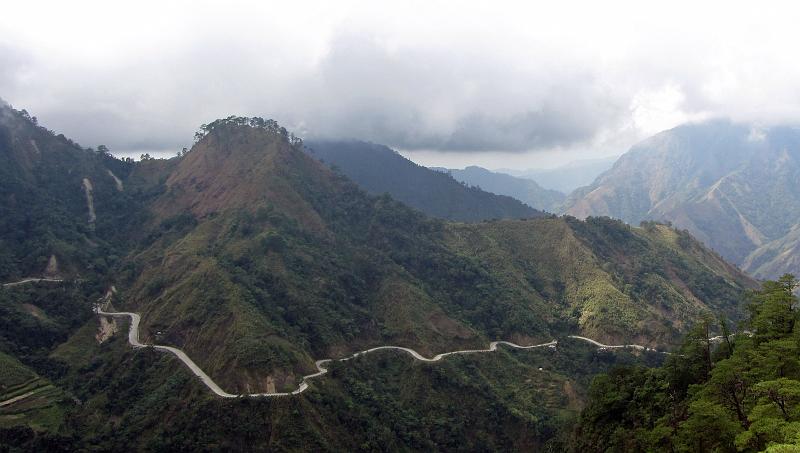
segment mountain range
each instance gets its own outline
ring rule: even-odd
[[[571,222],[554,218],[470,224],[450,224],[430,219],[385,195],[371,198],[346,177],[331,170],[269,130],[222,121],[170,170],[159,195],[152,200],[149,244],[125,263],[130,269],[127,299],[145,317],[144,330],[167,342],[180,344],[235,390],[265,390],[271,381],[279,388],[293,388],[297,374],[313,370],[313,358],[331,356],[377,344],[402,344],[427,353],[484,343],[493,337],[525,342],[554,336],[554,326],[574,324],[574,330],[605,340],[636,340],[654,345],[674,341],[691,318],[711,309],[735,313],[736,289],[748,286],[748,279],[692,241],[659,226],[634,230],[616,221]],[[656,270],[668,278],[639,278]],[[676,314],[667,316],[661,311],[665,308]]]
[[[566,196],[557,190],[550,190],[542,188],[537,182],[531,179],[519,178],[503,173],[493,172],[478,166],[469,166],[463,169],[448,169],[435,167],[431,169],[447,173],[457,180],[467,184],[495,194],[507,195],[519,200],[537,209],[549,212],[558,212]]]
[[[640,363],[651,356],[599,352],[566,337],[573,333],[611,344],[634,343],[664,350],[675,345],[698,319],[721,315],[736,320],[743,316],[742,296],[757,283],[684,232],[651,221],[636,228],[608,218],[578,219],[545,215],[517,201],[464,186],[447,175],[413,165],[389,149],[377,146],[376,159],[358,168],[377,145],[353,142],[305,144],[271,119],[230,117],[204,125],[192,150],[169,160],[118,161],[101,148],[87,149],[36,124],[32,117],[3,105],[0,125],[2,278],[7,282],[45,274],[65,280],[2,287],[0,294],[0,358],[8,371],[0,379],[0,440],[23,449],[112,449],[122,442],[131,448],[159,450],[224,449],[326,450],[467,448],[483,450],[538,449],[551,437],[564,416],[579,411],[592,375],[620,361]],[[92,305],[105,294],[115,294],[111,308],[141,313],[140,341],[178,347],[227,391],[242,394],[296,389],[300,376],[316,371],[315,361],[387,344],[412,348],[427,356],[456,349],[478,349],[499,338],[529,345],[559,339],[558,348],[449,358],[437,364],[419,363],[390,351],[337,363],[304,394],[274,399],[244,398],[221,402],[174,359],[148,348],[129,349],[122,319],[92,315]],[[34,411],[14,398],[42,391]],[[408,175],[419,187],[393,187],[395,175]],[[417,202],[413,208],[400,201],[404,195]],[[522,218],[484,221],[489,216]],[[454,209],[441,200],[459,200]],[[465,402],[455,411],[452,401]]]
[[[457,221],[472,221],[513,218],[530,218],[542,216],[542,212],[508,195],[498,195],[461,183],[449,175],[418,165],[386,146],[356,141],[319,141],[307,143],[309,153],[316,158],[334,167],[370,193],[377,195],[388,193],[394,198],[433,217]]]
[[[722,120],[681,126],[661,133],[636,145],[590,185],[573,192],[565,204],[565,213],[581,218],[592,216],[611,216],[632,224],[648,219],[671,222],[675,227],[686,230],[730,261],[756,277],[773,278],[784,273],[800,273],[800,194],[800,129],[789,127],[758,128]]]
[[[596,177],[612,167],[619,157],[608,157],[604,158],[576,160],[553,168],[509,169],[500,169],[495,171],[517,177],[536,181],[541,186],[550,190],[555,190],[567,194],[578,188],[586,186],[592,183]]]

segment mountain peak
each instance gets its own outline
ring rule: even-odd
[[[270,119],[264,119],[260,117],[245,117],[232,115],[228,117],[218,119],[210,123],[201,125],[199,131],[195,133],[195,140],[198,141],[210,134],[214,134],[218,135],[222,134],[233,133],[238,130],[244,130],[248,129],[265,132],[285,141],[293,147],[298,148],[302,148],[303,144],[302,140],[277,123],[277,121]]]
[[[308,186],[317,185],[329,186],[335,177],[330,171],[301,151],[302,141],[272,120],[258,118],[228,117],[202,126],[196,135],[197,141],[189,153],[183,156],[165,183],[166,191],[157,204],[156,209],[162,218],[178,209],[200,217],[230,209],[243,209],[254,210],[268,203],[285,211],[297,220],[315,229],[321,226],[320,220],[305,200],[302,194]]]

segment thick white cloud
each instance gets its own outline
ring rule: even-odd
[[[521,167],[533,158],[620,153],[635,140],[685,121],[720,116],[757,123],[800,122],[800,64],[793,49],[800,36],[793,3],[771,4],[771,9],[735,2],[668,2],[654,7],[652,2],[444,2],[430,1],[376,2],[160,2],[52,2],[5,4],[0,19],[0,97],[37,115],[42,123],[88,146],[105,143],[117,151],[175,149],[188,145],[197,125],[231,113],[272,117],[304,136],[362,138],[398,147],[428,163],[504,166],[511,160]]]

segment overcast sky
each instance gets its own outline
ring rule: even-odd
[[[721,116],[763,124],[782,122],[800,123],[800,74],[798,10],[788,2],[768,9],[754,7],[758,2],[527,2],[345,1],[213,2],[191,1],[73,1],[15,1],[3,5],[0,17],[0,97],[38,117],[41,123],[87,146],[106,144],[117,154],[176,150],[189,145],[198,125],[231,114],[274,118],[304,138],[357,138],[394,146],[422,164],[460,167],[474,163],[492,168],[549,166],[575,159],[621,154],[635,141],[683,122]]]

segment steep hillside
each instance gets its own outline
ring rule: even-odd
[[[75,363],[63,360],[51,354],[90,319],[96,323],[91,312],[91,301],[97,296],[96,287],[88,282],[54,283],[45,283],[0,287],[0,429],[23,424],[38,431],[56,432],[63,426],[65,414],[74,403],[59,381]],[[0,433],[0,444],[6,442]]]
[[[530,206],[540,210],[551,212],[557,212],[566,197],[563,193],[553,190],[544,189],[531,179],[518,178],[507,174],[494,172],[475,166],[470,166],[463,169],[444,169],[434,168],[438,171],[444,171],[457,180],[470,186],[474,186],[486,191],[497,194],[510,196],[523,202]]]
[[[423,352],[439,352],[455,345],[480,345],[490,336],[550,338],[546,320],[553,317],[543,301],[531,301],[528,294],[500,287],[474,259],[451,252],[442,243],[444,225],[385,197],[374,198],[293,146],[281,132],[222,122],[206,136],[183,158],[165,181],[165,192],[153,202],[154,224],[143,251],[134,255],[122,275],[130,280],[128,303],[142,312],[148,337],[181,345],[232,389],[240,391],[295,387],[297,374],[313,370],[313,358],[342,355],[347,351],[385,343],[411,345]]]
[[[121,335],[114,336],[103,344],[89,347],[92,362],[78,368],[70,379],[72,392],[83,402],[69,410],[69,425],[55,436],[22,429],[0,430],[4,445],[27,451],[46,451],[52,444],[69,451],[114,450],[122,441],[129,450],[193,451],[211,448],[228,451],[316,451],[337,452],[371,450],[427,451],[440,450],[498,451],[520,450],[549,451],[542,445],[553,436],[565,419],[580,409],[591,376],[615,365],[660,364],[662,354],[635,355],[624,351],[600,352],[583,342],[564,340],[557,349],[544,348],[531,351],[502,351],[489,355],[456,356],[435,364],[425,364],[387,350],[334,366],[329,374],[298,397],[215,399],[195,378],[166,355],[149,349],[131,350]]]
[[[651,345],[672,343],[696,316],[718,310],[736,315],[736,300],[751,281],[693,242],[660,225],[644,231],[600,219],[586,223],[555,218],[470,224],[448,224],[428,218],[386,196],[372,197],[303,152],[278,125],[252,126],[253,119],[234,118],[211,123],[205,136],[174,167],[164,182],[164,191],[152,203],[153,218],[140,251],[133,253],[119,276],[125,305],[143,313],[144,340],[179,345],[230,391],[244,392],[295,388],[298,376],[314,370],[313,359],[337,356],[380,344],[398,344],[429,354],[485,344],[491,339],[504,338],[523,343],[549,339],[562,332],[582,332],[610,340],[636,340]]]
[[[63,394],[59,389],[11,356],[0,351],[0,406],[0,428],[22,424],[41,430],[54,430],[59,427],[62,417],[61,411],[58,405],[59,400],[63,398]]]
[[[37,124],[26,112],[14,110],[0,101],[0,282],[20,277],[46,274],[76,276],[104,274],[115,264],[114,260],[121,255],[119,244],[124,242],[128,227],[137,223],[137,212],[130,194],[116,184],[116,179],[125,177],[134,164],[115,159],[106,153],[82,148],[62,135],[58,136]]]
[[[798,451],[800,440],[798,436],[800,375],[797,298],[793,293],[799,284],[792,276],[785,276],[776,281],[766,281],[761,291],[752,294],[748,324],[749,334],[728,335],[719,342],[708,342],[708,325],[699,325],[685,341],[680,354],[672,355],[661,368],[621,367],[595,379],[589,393],[589,402],[574,433],[569,433],[571,452],[635,451],[702,451],[787,452]]]
[[[742,267],[755,275],[762,276],[768,276],[781,275],[782,272],[796,273],[800,268],[800,224],[793,225],[787,234],[777,239],[763,244],[748,255],[742,263]]]
[[[458,251],[478,257],[507,287],[524,288],[550,302],[559,311],[559,321],[566,327],[612,344],[633,341],[663,349],[674,343],[689,326],[705,316],[723,313],[736,319],[741,316],[741,307],[737,302],[741,295],[741,289],[754,286],[752,280],[703,247],[688,235],[659,224],[646,224],[644,228],[634,228],[607,218],[590,218],[583,222],[570,218],[558,218],[529,221],[510,221],[476,225],[451,225],[449,241]]]
[[[744,126],[721,121],[682,126],[662,133],[635,146],[590,186],[577,190],[566,203],[567,213],[580,217],[592,215],[608,215],[635,224],[646,218],[672,222],[678,228],[685,229],[729,260],[757,276],[772,277],[788,272],[800,271],[794,250],[796,242],[793,238],[800,219],[800,129],[780,127],[760,131]]]
[[[338,169],[370,193],[376,195],[387,193],[394,198],[431,216],[448,220],[473,222],[490,219],[517,218],[529,218],[541,216],[542,212],[536,210],[509,196],[497,195],[460,183],[448,175],[415,164],[388,147],[369,143],[353,141],[343,142],[312,142],[307,144],[311,155]]]

